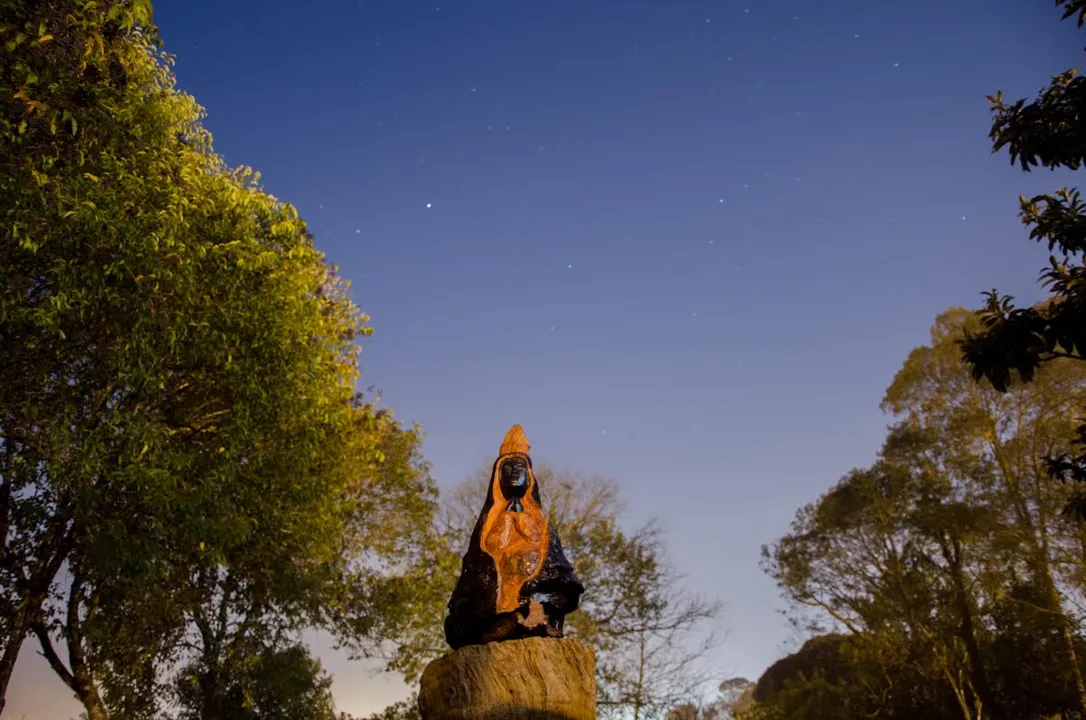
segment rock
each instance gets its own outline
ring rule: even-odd
[[[429,663],[424,671],[420,682],[419,707],[422,720],[596,720],[595,654],[590,646],[577,640],[533,637],[464,647]]]

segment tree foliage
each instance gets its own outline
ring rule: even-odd
[[[90,718],[156,716],[170,669],[180,663],[232,662],[224,649],[319,624],[349,640],[372,631],[397,590],[396,571],[423,541],[435,492],[417,452],[419,432],[403,427],[357,394],[358,338],[370,333],[365,315],[348,299],[347,285],[321,255],[296,210],[261,190],[254,171],[227,167],[214,152],[197,103],[175,87],[170,58],[160,48],[147,0],[0,2],[0,475],[0,706],[22,641],[34,634],[53,669],[85,705]]]
[[[1020,198],[1020,219],[1030,230],[1030,238],[1046,245],[1051,257],[1040,278],[1050,295],[1045,302],[1033,307],[1015,307],[1013,299],[994,290],[986,293],[987,302],[981,312],[985,326],[963,338],[962,349],[976,379],[985,379],[1002,392],[1016,381],[1031,382],[1039,366],[1063,357],[1086,362],[1086,207],[1077,188],[1063,188],[1048,194]],[[1006,101],[1001,92],[989,97],[994,117],[990,134],[994,153],[1007,148],[1011,162],[1027,172],[1036,167],[1080,169],[1086,160],[1086,80],[1074,69],[1056,75],[1034,101]],[[1049,474],[1063,481],[1086,482],[1086,407],[1077,408],[1081,420],[1074,449],[1048,457]],[[1063,19],[1072,19],[1081,29],[1086,21],[1086,4],[1081,0],[1056,0],[1056,5],[1063,8]],[[1069,513],[1086,520],[1086,500],[1079,498],[1066,506]]]
[[[544,505],[570,559],[587,590],[578,609],[566,618],[566,636],[582,638],[597,649],[598,706],[602,715],[629,713],[642,717],[661,715],[709,677],[704,661],[717,640],[711,632],[720,612],[719,604],[685,593],[681,578],[667,562],[659,529],[649,524],[629,534],[619,526],[623,509],[618,485],[612,480],[557,471],[541,463],[534,468],[542,489]],[[484,468],[444,497],[433,546],[410,584],[415,594],[406,598],[395,621],[384,627],[384,647],[357,648],[361,652],[383,656],[391,669],[401,673],[409,682],[417,680],[426,663],[447,651],[441,631],[447,603],[460,571],[460,563],[485,496],[491,470]]]
[[[203,720],[209,718],[224,720],[336,720],[330,688],[332,681],[304,646],[295,644],[266,647],[255,646],[232,657],[233,664],[212,668],[195,664],[184,669],[175,680],[180,711],[175,716],[176,720]]]
[[[717,696],[707,702],[687,701],[674,706],[664,715],[665,720],[733,720],[746,710],[753,706],[756,684],[742,677],[734,677],[723,681],[717,688]]]
[[[816,502],[801,509],[788,533],[763,551],[766,568],[789,602],[795,627],[816,636],[798,652],[769,669],[757,685],[758,717],[824,717],[831,707],[835,717],[890,717],[1039,718],[1058,713],[1082,713],[1085,701],[1080,623],[1071,599],[1082,595],[1081,563],[1076,560],[1083,531],[1060,520],[1066,489],[1049,481],[1042,456],[1068,447],[1076,432],[1071,410],[1086,404],[1086,367],[1071,360],[1052,361],[1036,371],[1033,383],[1010,385],[1005,392],[974,381],[958,350],[961,339],[976,331],[981,319],[966,309],[951,309],[936,319],[930,344],[914,349],[886,392],[883,407],[895,417],[878,458],[870,467],[852,470]]]

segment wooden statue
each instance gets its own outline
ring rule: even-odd
[[[530,447],[520,425],[514,425],[506,435],[493,468],[487,496],[462,562],[461,574],[448,605],[449,613],[444,624],[446,640],[454,650],[467,645],[534,636],[562,637],[565,616],[577,608],[584,588],[563,552],[557,532],[551,527],[541,506],[539,490],[529,455]]]

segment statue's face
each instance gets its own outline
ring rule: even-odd
[[[523,458],[514,457],[504,460],[500,469],[500,485],[503,495],[507,498],[522,498],[527,490],[529,481],[527,463]]]

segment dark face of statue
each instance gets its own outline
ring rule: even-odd
[[[503,496],[511,500],[518,500],[523,498],[528,488],[528,468],[527,463],[523,458],[513,457],[504,461],[500,469],[500,485]]]

